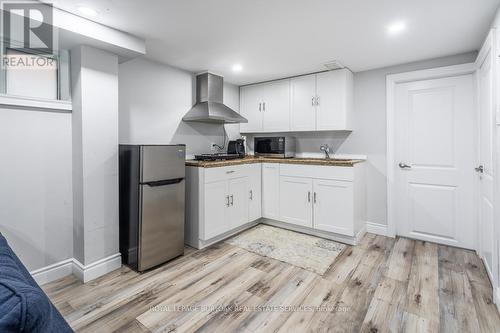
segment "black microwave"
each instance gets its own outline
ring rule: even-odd
[[[284,158],[288,158],[295,157],[295,138],[286,136],[288,137],[280,136],[282,137],[254,137],[254,152],[255,156],[270,157]]]

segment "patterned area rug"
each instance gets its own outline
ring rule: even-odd
[[[300,267],[318,274],[323,275],[343,249],[345,245],[332,241],[279,228],[263,225],[259,225],[227,240],[228,243],[258,254],[282,261]]]

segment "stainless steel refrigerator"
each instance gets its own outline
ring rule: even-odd
[[[123,262],[134,270],[143,271],[159,265],[184,253],[185,194],[185,145],[119,145],[119,176],[120,242],[120,251],[122,255]]]

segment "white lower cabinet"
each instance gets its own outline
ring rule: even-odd
[[[312,199],[313,183],[311,179],[307,178],[280,176],[280,193],[279,197],[280,217],[281,221],[307,227],[312,227]]]
[[[280,193],[279,197],[280,207],[280,221],[324,231],[350,236],[354,236],[353,186],[353,182],[347,181],[328,180],[285,176],[280,176]]]
[[[248,222],[248,201],[247,197],[248,181],[248,176],[239,178],[214,182],[205,184],[205,201],[204,218],[205,222],[204,235],[203,239],[209,239],[224,233],[234,228],[236,228]]]
[[[205,197],[204,210],[204,238],[209,239],[227,231],[229,227],[227,215],[228,201],[229,201],[228,194],[228,181],[219,181],[217,182],[209,183],[204,186]]]
[[[279,204],[280,188],[279,190],[280,182],[280,171],[279,164],[271,163],[262,163],[262,216],[266,218],[273,219],[279,219],[280,215]]]
[[[299,231],[355,244],[366,221],[366,210],[364,176],[363,164],[356,164],[352,167],[301,165],[282,163],[257,163],[223,167],[209,168],[187,167],[186,243],[197,248],[201,248],[227,237],[242,229],[245,225],[264,217],[268,223]]]
[[[248,187],[249,177],[241,177],[243,178],[231,179],[229,182],[229,189],[228,193],[229,199],[229,205],[227,206],[227,210],[228,214],[226,215],[228,219],[227,224],[230,228],[226,230],[228,230],[239,227],[249,222],[249,213],[248,209],[249,205],[248,191]]]
[[[241,165],[230,167],[204,168],[192,167],[186,167],[187,192],[186,209],[186,243],[194,247],[201,248],[211,243],[220,236],[238,230],[241,226],[261,218],[261,164]]]
[[[306,227],[318,231],[323,231],[353,238],[361,230],[366,221],[366,210],[363,166],[359,164],[351,167],[317,166],[280,164],[279,199],[279,217],[273,219],[302,227]],[[263,205],[267,205],[264,197]]]
[[[314,228],[320,230],[351,236],[354,236],[353,183],[348,181],[324,180],[315,179],[313,182],[313,200]]]
[[[258,163],[249,165],[249,171],[248,194],[249,201],[248,210],[248,214],[250,222],[254,221],[262,217],[262,204],[261,167],[261,163]]]
[[[229,175],[227,180],[221,180],[204,184],[204,231],[201,236],[201,240],[207,240],[222,234],[226,232],[241,226],[249,222],[249,200],[248,196],[249,180],[248,176],[231,179]]]

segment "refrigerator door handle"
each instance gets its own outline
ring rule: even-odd
[[[155,187],[164,186],[168,185],[177,184],[184,180],[184,178],[177,178],[175,179],[164,180],[158,181],[156,181],[146,182],[142,184],[151,187]]]

